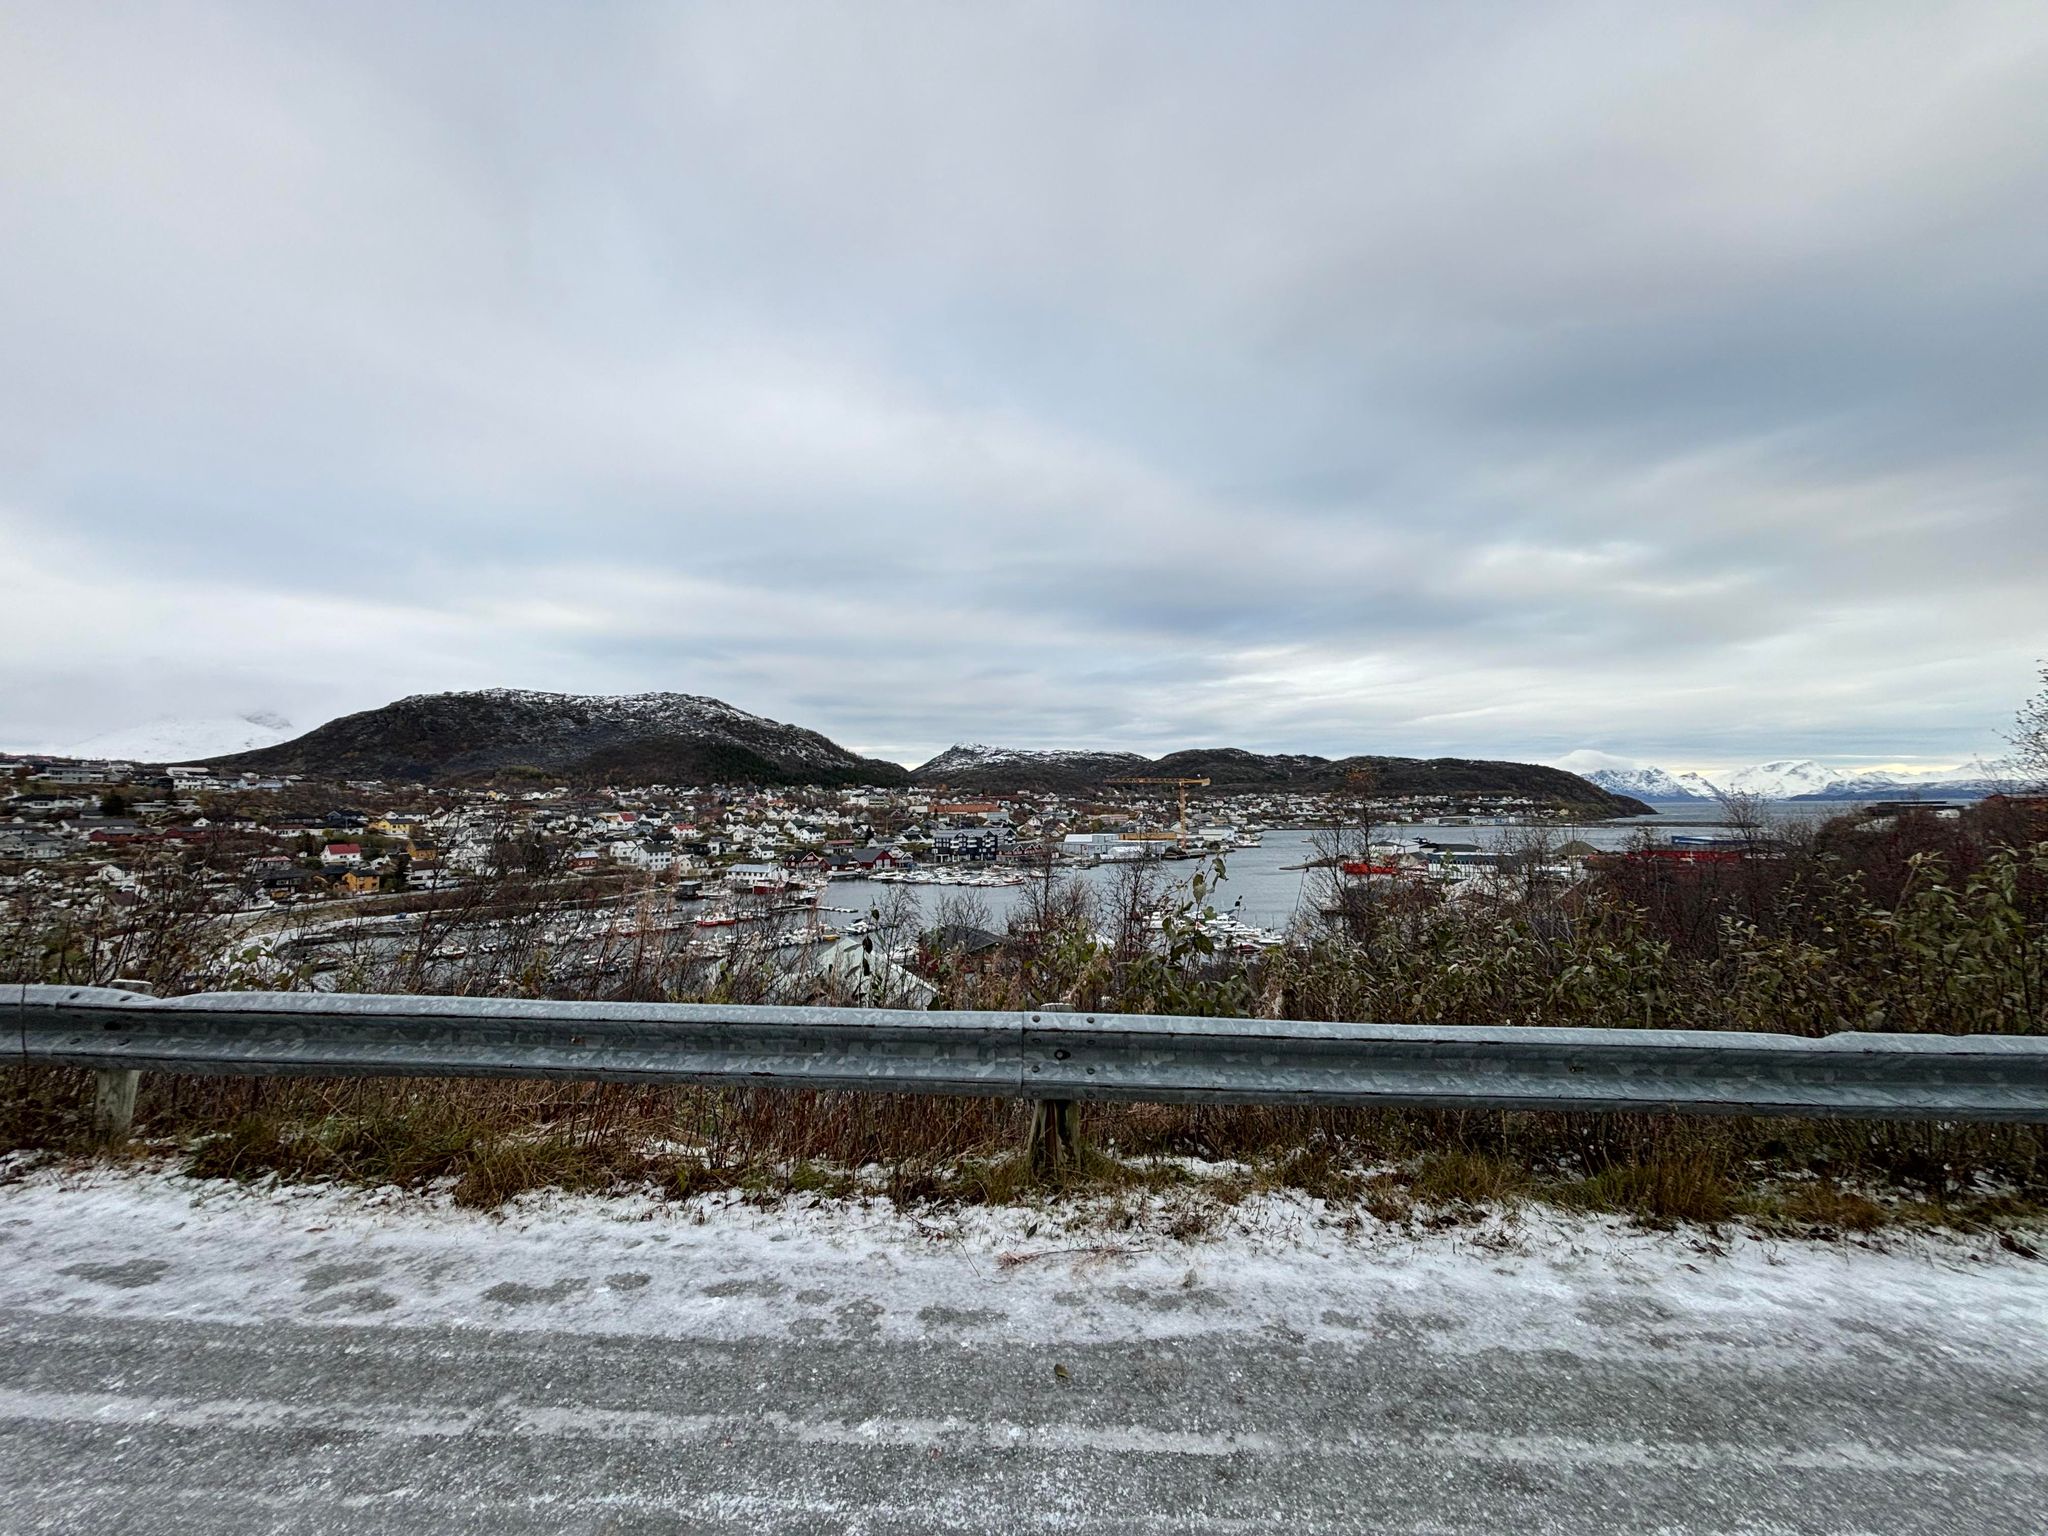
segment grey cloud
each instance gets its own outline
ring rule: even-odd
[[[1573,4],[1491,13],[1310,5],[1281,27],[1231,7],[885,8],[150,7],[0,10],[0,375],[0,736],[57,744],[168,706],[211,713],[269,702],[307,719],[418,689],[487,684],[708,691],[906,756],[964,737],[1163,748],[1206,739],[1277,748],[1553,755],[1587,744],[1680,761],[1787,752],[1851,757],[1986,751],[2044,647],[2048,476],[2048,23],[2030,6],[1735,6],[1684,14]]]

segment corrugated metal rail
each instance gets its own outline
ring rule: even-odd
[[[1375,1025],[1051,1012],[922,1012],[837,1008],[543,1002],[380,995],[220,993],[159,1000],[106,989],[11,985],[0,990],[0,1020],[15,1060],[126,1073],[137,1069],[225,1075],[504,1077],[938,1093],[1033,1099],[1676,1112],[2048,1123],[2048,1037],[1840,1034],[1814,1039],[1786,1035],[1642,1030]]]

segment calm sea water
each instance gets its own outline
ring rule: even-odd
[[[1283,930],[1304,902],[1316,899],[1321,872],[1300,867],[1319,855],[1318,833],[1310,829],[1265,832],[1261,846],[1226,854],[1224,882],[1205,898],[1220,910],[1234,909],[1245,922]],[[999,931],[1027,894],[1022,887],[989,888],[909,885],[855,880],[830,882],[823,899],[827,906],[867,911],[907,899],[916,906],[918,920],[930,920],[943,904],[979,906],[974,918]],[[1694,802],[1660,807],[1658,814],[1586,827],[1547,827],[1556,840],[1576,839],[1600,849],[1623,849],[1645,835],[1660,842],[1674,832],[1705,836],[1728,830],[1718,807]],[[1375,832],[1375,836],[1428,838],[1441,843],[1463,843],[1489,849],[1529,838],[1531,828],[1511,825],[1429,826],[1401,825]],[[1207,880],[1212,869],[1208,861],[1169,861],[1149,866],[1164,887],[1185,886],[1198,871]],[[1079,881],[1099,891],[1107,890],[1127,866],[1102,865],[1061,871],[1057,878]],[[1774,819],[1811,818],[1839,813],[1842,806],[1780,801],[1769,808]]]

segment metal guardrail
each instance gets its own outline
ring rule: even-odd
[[[1044,1100],[1662,1112],[2048,1123],[2048,1037],[1843,1033],[1815,1039],[1776,1034],[1519,1027],[1405,1026],[1051,1012],[921,1012],[845,1008],[591,1003],[343,994],[214,993],[160,1000],[103,988],[0,987],[1,1058],[122,1073],[140,1069],[221,1075],[502,1077],[960,1094]]]

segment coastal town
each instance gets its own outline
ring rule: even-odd
[[[937,886],[968,896],[1115,865],[1157,870],[1164,877],[1255,847],[1273,830],[1341,829],[1326,858],[1333,883],[1426,875],[1452,880],[1491,857],[1451,828],[1558,823],[1558,879],[1589,849],[1568,840],[1567,813],[1521,796],[1234,793],[1188,798],[1185,785],[1129,785],[1088,792],[951,793],[943,786],[447,786],[223,771],[205,764],[165,765],[13,754],[0,757],[0,900],[47,912],[140,907],[164,884],[265,955],[271,980],[284,968],[327,975],[336,965],[296,966],[314,946],[331,962],[338,932],[395,940],[509,880],[581,911],[567,925],[555,914],[556,968],[568,975],[588,962],[560,959],[561,939],[616,935],[625,916],[644,929],[650,900],[664,909],[653,925],[702,961],[728,958],[746,942],[826,954],[888,928],[887,961],[906,957],[915,916],[875,910],[880,888],[914,898]],[[1283,942],[1282,931],[1212,914],[1204,919],[1218,945],[1249,951]],[[431,956],[444,968],[470,958],[471,942],[440,941]],[[838,881],[863,882],[859,904],[835,898]]]
[[[969,798],[937,788],[671,787],[450,788],[367,780],[326,783],[306,778],[0,753],[0,880],[19,880],[30,865],[61,868],[119,885],[163,848],[226,847],[236,854],[219,873],[250,901],[287,902],[449,887],[505,868],[510,858],[533,870],[632,871],[665,881],[726,882],[733,887],[857,875],[1001,878],[1046,866],[1193,857],[1251,845],[1265,828],[1371,824],[1444,826],[1571,821],[1567,813],[1520,795],[1222,794],[1192,804],[1169,793],[1123,790],[1088,796],[1034,790]]]

